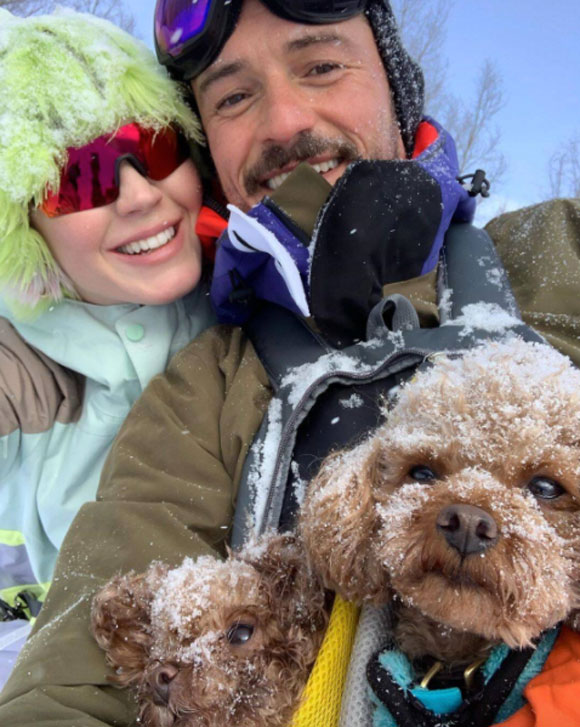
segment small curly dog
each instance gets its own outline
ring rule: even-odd
[[[207,555],[194,561],[188,558],[176,569],[155,562],[145,574],[117,576],[99,592],[93,602],[91,630],[115,672],[113,683],[135,689],[140,711],[139,723],[151,727],[281,727],[288,725],[317,654],[327,623],[324,589],[305,564],[304,554],[293,535],[273,535],[234,553],[224,563]]]
[[[299,528],[314,567],[326,585],[347,600],[378,605],[393,602],[396,613],[395,644],[412,660],[429,655],[446,664],[470,663],[501,641],[515,650],[531,646],[543,631],[566,619],[572,624],[580,602],[580,373],[568,359],[546,345],[525,343],[517,339],[503,343],[488,343],[456,358],[436,357],[434,363],[401,388],[384,424],[360,445],[329,457],[309,487]]]

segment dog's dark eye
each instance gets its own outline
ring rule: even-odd
[[[237,646],[246,644],[251,639],[254,632],[254,626],[249,624],[237,623],[230,627],[227,633],[227,638],[230,644]]]
[[[420,483],[428,482],[437,479],[436,473],[428,467],[423,465],[419,465],[412,468],[409,472],[409,476],[415,480]]]
[[[556,499],[565,493],[565,489],[556,481],[548,477],[542,476],[536,476],[528,483],[527,488],[535,497],[546,500]]]

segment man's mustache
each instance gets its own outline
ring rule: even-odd
[[[361,158],[354,144],[343,139],[333,139],[321,137],[308,132],[303,132],[294,144],[288,147],[283,147],[279,145],[273,145],[265,149],[260,159],[244,175],[244,185],[248,195],[255,195],[261,188],[264,178],[273,172],[295,162],[300,163],[314,157],[331,151],[333,157],[349,163]]]

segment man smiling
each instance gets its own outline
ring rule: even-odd
[[[199,2],[192,11],[190,2],[159,2],[156,13],[156,39],[159,58],[175,76],[192,84],[211,152],[227,200],[246,209],[278,186],[299,161],[308,161],[332,184],[340,177],[349,163],[357,159],[401,159],[412,153],[415,134],[421,118],[423,103],[423,74],[402,47],[389,5],[381,1],[280,3],[239,0],[228,4]]]
[[[283,4],[274,0],[235,0],[229,3],[203,1],[194,4],[181,0],[159,0],[155,26],[158,56],[173,75],[191,86],[217,174],[228,201],[245,211],[276,190],[302,161],[319,173],[328,191],[335,185],[332,207],[343,220],[324,220],[329,244],[316,246],[324,274],[313,273],[309,281],[318,301],[310,308],[319,329],[323,318],[330,319],[331,343],[336,346],[358,335],[385,284],[433,275],[449,222],[471,220],[476,205],[457,181],[457,160],[452,138],[432,120],[422,121],[424,86],[422,71],[403,48],[389,3],[384,0],[303,1]],[[300,214],[309,233],[322,201],[312,188],[313,180],[304,178],[298,184]],[[218,252],[215,280],[247,279],[242,269],[223,268],[224,249]],[[228,283],[216,296],[226,304],[216,303],[224,322],[241,323],[244,318],[230,313]],[[276,279],[263,281],[270,290],[279,286]],[[342,262],[330,272],[330,259]]]
[[[259,0],[246,0],[235,30],[213,63],[192,82],[210,148],[226,197],[239,206],[250,206],[277,187],[299,161],[307,161],[331,183],[336,182],[349,163],[357,159],[400,159],[406,157],[387,76],[366,17],[359,15],[339,23],[310,26],[298,24],[274,15]],[[256,42],[255,27],[260,27],[260,42]]]

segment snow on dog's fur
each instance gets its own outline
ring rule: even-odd
[[[135,688],[140,708],[140,723],[149,727],[280,727],[288,724],[299,699],[320,644],[326,624],[325,595],[319,580],[308,570],[302,550],[292,535],[271,536],[232,555],[225,563],[208,556],[194,560],[188,559],[177,569],[154,563],[144,575],[129,574],[115,578],[99,592],[93,603],[92,626],[96,640],[106,652],[108,662],[115,669],[114,684]]]
[[[501,641],[516,649],[530,645],[541,632],[566,618],[572,623],[580,602],[580,372],[549,346],[513,341],[507,344],[488,344],[456,358],[441,357],[402,388],[385,424],[352,450],[331,454],[310,486],[300,516],[298,535],[270,536],[221,562],[212,558],[188,559],[176,570],[156,563],[143,575],[118,576],[97,595],[93,607],[93,633],[116,671],[113,682],[136,689],[141,723],[153,727],[282,727],[289,724],[323,637],[326,622],[325,585],[349,601],[379,605],[395,602],[397,616],[396,645],[412,659],[428,654],[449,664],[469,663]]]
[[[360,445],[329,457],[311,484],[302,511],[301,532],[315,569],[322,574],[325,585],[352,601],[385,604],[395,597],[399,617],[396,635],[398,646],[412,658],[428,654],[447,662],[463,661],[501,641],[513,648],[525,647],[546,628],[572,616],[580,604],[580,372],[564,357],[546,345],[513,341],[503,344],[487,344],[458,358],[436,357],[433,364],[403,387],[384,424]]]

